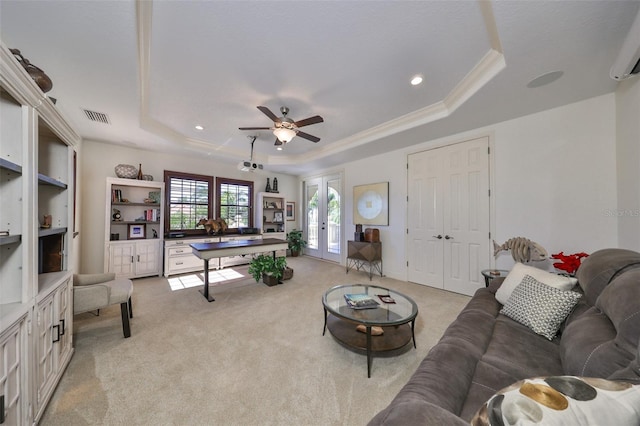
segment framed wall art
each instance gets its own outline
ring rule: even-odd
[[[145,237],[145,225],[143,224],[129,224],[128,227],[128,239],[144,239]]]
[[[388,226],[389,222],[388,206],[389,202],[389,181],[379,183],[355,186],[353,188],[353,224]]]
[[[289,221],[295,221],[295,202],[286,202],[286,211],[285,209],[286,215],[286,220]]]
[[[283,212],[281,211],[276,211],[278,212],[274,212],[274,215],[273,222],[278,223],[282,223],[283,221]]]

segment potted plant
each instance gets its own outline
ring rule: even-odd
[[[302,230],[293,230],[286,234],[286,238],[288,242],[288,246],[290,250],[293,257],[297,257],[300,253],[305,246],[306,248],[307,242],[303,239]]]
[[[286,267],[286,257],[278,257],[274,259],[272,255],[260,254],[251,261],[248,271],[257,282],[262,278],[264,283],[270,286],[280,283],[283,276],[283,272]]]

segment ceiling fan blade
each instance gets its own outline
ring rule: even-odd
[[[320,141],[320,138],[317,137],[300,131],[298,131],[297,133],[297,137],[298,136],[313,142],[316,143]]]
[[[280,141],[277,137],[274,144],[276,146],[278,146],[283,145],[282,141]]]
[[[295,122],[294,125],[299,128],[305,126],[320,123],[324,121],[322,117],[318,115],[311,117],[301,120]]]
[[[271,130],[271,128],[269,127],[239,127],[239,130]]]
[[[274,122],[276,123],[280,123],[281,121],[281,119],[274,114],[270,109],[264,106],[258,106],[257,108],[266,115]]]

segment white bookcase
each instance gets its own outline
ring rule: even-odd
[[[74,155],[81,138],[68,124],[53,104],[38,87],[6,47],[0,43],[0,200],[0,349],[0,396],[4,403],[2,413],[6,424],[37,424],[53,391],[73,353],[72,244],[74,216]],[[45,224],[45,215],[50,218]]]
[[[285,214],[286,202],[285,198],[277,193],[265,192],[259,192],[257,196],[256,213],[255,222],[256,226],[260,226],[263,238],[274,238],[286,240],[286,219]],[[276,253],[277,256],[286,256],[286,250],[281,250]]]
[[[156,275],[162,276],[162,264],[164,221],[164,183],[160,182],[117,178],[107,178],[106,185],[105,240],[105,253],[104,268],[105,272],[114,272],[119,278],[133,278]],[[120,217],[114,216],[117,210]]]

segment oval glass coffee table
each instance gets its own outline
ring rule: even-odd
[[[328,328],[335,338],[349,348],[366,351],[368,376],[371,376],[372,354],[376,352],[392,351],[403,347],[413,340],[413,346],[416,347],[414,330],[418,309],[416,303],[409,297],[396,291],[373,285],[354,284],[334,286],[323,295],[324,316],[325,316],[323,336]],[[353,299],[370,299],[377,303],[374,308],[351,307],[347,302],[345,295],[353,295]],[[381,328],[383,333],[379,335],[372,335],[372,327]],[[358,326],[362,327],[364,332],[357,331]]]

